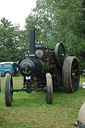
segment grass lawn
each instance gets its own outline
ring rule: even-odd
[[[2,91],[0,94],[0,128],[75,128],[73,122],[77,120],[78,113],[81,106],[84,101],[85,103],[85,88],[84,90],[81,86],[84,81],[85,83],[85,77],[83,76],[81,76],[79,90],[74,93],[66,93],[62,90],[59,90],[53,94],[53,104],[51,105],[46,104],[45,95],[45,93],[43,92],[33,92],[29,94],[25,92],[14,92],[13,96],[14,96],[13,104],[11,107],[7,107],[5,106],[4,91],[4,77],[1,78]],[[15,77],[13,78],[14,88],[22,88],[22,84],[23,82],[22,77]]]

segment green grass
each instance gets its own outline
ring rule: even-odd
[[[5,106],[4,91],[4,77],[1,78],[2,90],[2,91],[0,94],[0,128],[75,128],[73,122],[77,120],[78,113],[81,106],[84,101],[85,103],[85,89],[82,89],[81,84],[82,86],[82,82],[85,82],[85,77],[81,76],[79,90],[74,93],[66,93],[62,90],[59,90],[53,94],[53,104],[51,105],[46,104],[45,97],[45,93],[43,92],[33,92],[29,94],[25,92],[14,92],[14,99],[12,107],[7,107]],[[14,77],[13,80],[14,84],[14,88],[21,88],[23,82],[22,77]]]

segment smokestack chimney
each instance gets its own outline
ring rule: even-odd
[[[30,27],[28,32],[29,38],[29,56],[31,57],[35,56],[35,27]]]

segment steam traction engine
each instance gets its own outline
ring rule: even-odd
[[[32,92],[33,91],[45,91],[46,95],[46,100],[47,104],[52,104],[53,102],[53,90],[55,90],[58,88],[64,88],[66,92],[74,92],[78,89],[79,85],[79,67],[77,58],[74,56],[70,56],[66,57],[64,47],[62,43],[57,43],[54,49],[50,49],[46,47],[45,47],[41,44],[39,44],[35,45],[35,29],[34,27],[30,27],[29,30],[29,59],[25,59],[18,63],[18,66],[20,71],[23,76],[24,80],[22,89],[13,89],[13,85],[12,76],[8,74],[6,74],[5,79],[5,100],[6,106],[10,106],[12,105],[13,97],[13,92],[24,91],[25,91],[28,93]]]

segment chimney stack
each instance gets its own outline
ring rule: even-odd
[[[35,27],[30,27],[28,32],[29,40],[29,56],[31,57],[35,56]]]

